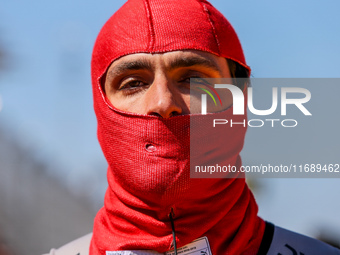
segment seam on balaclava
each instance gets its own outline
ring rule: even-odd
[[[198,1],[201,5],[203,9],[212,28],[213,33],[218,49],[218,54],[221,55],[220,45],[216,32],[215,27],[210,17],[210,14],[208,9],[204,3],[200,1]]]
[[[144,0],[145,8],[146,9],[148,25],[150,34],[149,35],[149,42],[148,51],[152,51],[154,47],[155,39],[155,33],[153,25],[153,21],[152,17],[151,8],[149,3],[148,0]]]

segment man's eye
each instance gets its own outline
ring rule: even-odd
[[[206,78],[198,77],[191,77],[192,79],[190,81],[192,86],[193,85],[200,85],[211,86],[211,84]]]
[[[122,95],[129,96],[136,95],[144,91],[148,88],[148,83],[141,81],[143,80],[131,79],[125,79],[127,80],[123,81],[117,90],[124,94]]]
[[[132,81],[126,82],[122,84],[122,86],[118,89],[120,90],[124,90],[124,89],[128,90],[131,89],[131,90],[142,87],[146,85],[147,84],[139,80],[134,80]]]
[[[190,83],[190,78],[192,77],[190,77],[183,79],[182,82]]]
[[[181,82],[188,83],[192,82],[193,79],[196,80],[200,79],[202,77],[196,76],[188,76],[190,77],[183,78],[181,81]]]

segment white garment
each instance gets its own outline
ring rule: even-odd
[[[89,251],[90,243],[92,237],[92,233],[90,233],[73,241],[63,246],[58,249],[51,249],[50,253],[48,254],[43,254],[46,255],[89,255]]]
[[[275,226],[273,238],[269,249],[267,255],[340,255],[340,250],[329,245],[323,242],[288,230]],[[89,249],[92,233],[91,233],[65,245],[58,249],[52,249],[49,254],[44,255],[89,255]],[[122,254],[137,255],[141,254],[146,255],[153,255],[156,253],[152,251],[129,251],[121,252],[117,251],[117,254]],[[257,254],[260,255],[266,255],[264,254]],[[218,253],[213,255],[219,255]]]
[[[288,230],[275,226],[273,238],[267,255],[328,255],[340,255],[340,250],[329,245],[323,242]]]

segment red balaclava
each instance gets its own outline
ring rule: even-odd
[[[203,179],[190,178],[190,144],[196,143],[202,150],[196,150],[194,154],[197,158],[208,153],[210,162],[201,162],[212,164],[240,166],[241,162],[239,154],[243,146],[246,128],[240,125],[211,132],[211,127],[202,123],[212,123],[206,119],[222,118],[242,122],[245,116],[232,116],[232,107],[222,112],[204,115],[182,115],[166,118],[123,112],[113,107],[102,89],[101,81],[111,63],[122,56],[135,53],[161,53],[178,50],[200,50],[233,60],[250,70],[246,63],[238,37],[229,22],[211,4],[204,0],[129,0],[108,20],[99,34],[94,47],[92,59],[92,79],[94,99],[94,106],[98,122],[98,139],[108,163],[108,187],[105,197],[104,207],[99,211],[95,219],[90,251],[91,255],[104,254],[108,251],[137,250],[153,250],[163,253],[172,249],[173,241],[172,226],[169,214],[173,217],[177,247],[183,246],[204,235],[209,241],[211,250],[213,255],[232,254],[257,254],[262,238],[265,224],[257,215],[258,208],[254,199],[243,178]],[[199,134],[190,133],[191,123],[201,123]]]

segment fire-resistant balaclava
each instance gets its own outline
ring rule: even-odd
[[[175,228],[175,238],[178,248],[185,245],[200,237],[207,237],[213,255],[232,254],[257,254],[262,238],[265,224],[257,215],[258,208],[254,199],[243,178],[203,179],[190,178],[190,141],[195,140],[195,134],[190,134],[190,120],[199,122],[205,118],[240,118],[232,115],[232,107],[222,112],[205,115],[182,115],[166,118],[124,112],[117,109],[109,102],[103,90],[103,78],[112,62],[125,55],[137,53],[161,53],[179,50],[199,50],[233,60],[250,70],[246,63],[238,37],[229,22],[209,2],[202,0],[129,0],[109,19],[100,32],[95,44],[92,57],[92,79],[94,99],[94,106],[98,122],[98,138],[108,164],[108,187],[105,197],[104,207],[99,211],[95,219],[90,254],[104,254],[108,251],[137,250],[152,250],[162,253],[173,249],[173,228]],[[220,132],[213,132],[203,125],[196,139],[205,139],[205,144],[198,153],[205,153],[209,150],[212,159],[221,165],[231,165],[239,167],[242,163],[239,154],[243,146],[246,128],[241,125]]]

